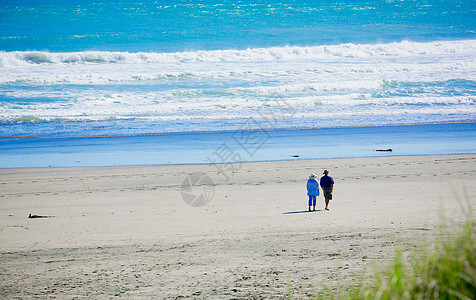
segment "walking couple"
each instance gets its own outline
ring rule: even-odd
[[[312,173],[309,178],[307,182],[307,194],[309,197],[309,211],[311,211],[311,205],[314,211],[316,210],[316,199],[319,194],[319,184],[323,191],[325,200],[325,206],[326,204],[325,210],[329,210],[328,206],[329,204],[329,200],[332,200],[332,194],[334,183],[333,177],[328,176],[329,172],[328,170],[324,170],[323,174],[325,175],[320,178],[320,182],[318,183],[316,179],[316,174]]]

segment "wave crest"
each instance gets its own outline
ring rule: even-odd
[[[450,41],[419,43],[406,41],[384,44],[353,44],[329,45],[306,47],[292,46],[248,49],[244,50],[229,50],[195,51],[168,53],[152,53],[140,52],[136,53],[99,51],[69,52],[60,53],[56,52],[26,51],[0,52],[0,66],[5,67],[35,64],[65,64],[98,63],[112,64],[119,63],[144,64],[151,63],[212,62],[272,61],[277,60],[322,59],[344,58],[391,57],[420,56],[424,55],[471,54],[476,53],[476,40],[464,40],[462,41]]]

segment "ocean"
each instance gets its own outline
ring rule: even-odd
[[[321,129],[348,129],[349,141],[356,141],[355,129],[397,127],[435,125],[439,132],[451,132],[453,124],[461,124],[467,129],[455,131],[467,145],[457,149],[445,146],[435,154],[475,152],[474,125],[476,118],[476,2],[471,0],[387,1],[207,1],[38,1],[0,0],[0,155],[13,160],[1,159],[0,167],[51,166],[72,166],[78,160],[59,163],[53,159],[40,163],[22,150],[41,148],[53,140],[52,155],[59,145],[78,155],[88,154],[74,141],[87,141],[103,150],[103,139],[114,140],[114,148],[126,152],[139,138],[145,147],[167,144],[170,151],[192,136],[204,139],[242,131],[278,132],[287,136],[285,147],[306,132],[318,138]],[[84,165],[152,163],[200,163],[207,159],[188,153],[177,159],[120,160],[105,163],[99,159]],[[330,149],[325,153],[317,151],[313,158],[362,155],[362,151],[347,153]],[[434,154],[436,148],[415,147],[420,151],[393,153],[398,154]],[[210,142],[207,151],[212,154],[218,144]],[[193,137],[188,145],[193,148]],[[448,145],[447,139],[439,144]]]

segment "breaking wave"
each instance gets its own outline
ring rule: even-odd
[[[353,44],[327,45],[307,47],[289,46],[283,47],[257,48],[242,50],[228,50],[198,51],[167,53],[157,53],[139,52],[135,53],[123,52],[92,51],[76,52],[51,52],[29,51],[0,52],[0,67],[8,67],[35,64],[84,64],[88,63],[111,64],[136,64],[159,63],[212,62],[243,62],[248,61],[253,62],[260,61],[322,59],[349,58],[422,56],[429,55],[446,55],[450,54],[463,55],[476,53],[476,40],[465,40],[463,41],[447,41],[422,43],[406,41],[384,44]]]

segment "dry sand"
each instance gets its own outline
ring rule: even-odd
[[[275,299],[286,298],[290,291],[294,298],[306,298],[325,284],[337,288],[350,282],[355,275],[376,264],[383,265],[392,257],[395,246],[409,251],[417,244],[430,244],[437,233],[441,213],[452,220],[463,221],[461,209],[454,193],[476,206],[476,155],[392,157],[269,162],[235,165],[233,174],[228,181],[212,166],[200,165],[85,168],[0,169],[0,299],[28,298],[89,299],[130,298],[157,299]],[[324,211],[322,195],[318,199],[318,212],[307,213],[306,181],[311,171],[320,174],[326,167],[337,182],[329,211]],[[193,207],[182,201],[181,185],[188,174],[205,171],[215,183],[213,200],[203,207]],[[29,219],[29,213],[51,217]],[[201,187],[191,192],[201,193]]]

